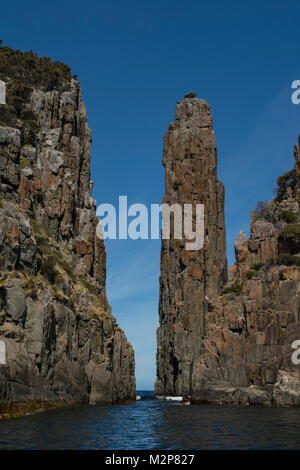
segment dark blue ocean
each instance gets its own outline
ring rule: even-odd
[[[0,421],[0,449],[92,449],[119,450],[162,449],[166,450],[179,449],[187,450],[198,449],[300,449],[300,408],[274,408],[230,406],[187,405],[155,399],[152,392],[140,392],[141,400],[129,405],[105,406],[92,406],[84,405],[44,412],[13,419]]]

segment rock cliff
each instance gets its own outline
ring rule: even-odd
[[[207,316],[207,325],[202,356],[198,362],[193,387],[193,399],[197,402],[205,401],[226,403],[259,404],[271,406],[300,405],[300,366],[298,362],[297,343],[300,350],[300,230],[300,137],[294,151],[295,159],[295,168],[277,179],[277,197],[266,203],[260,202],[252,214],[249,241],[243,231],[239,234],[235,243],[236,263],[231,269],[230,278],[222,293]]]
[[[213,300],[217,296],[227,279],[227,269],[224,212],[224,186],[217,178],[217,152],[211,110],[204,100],[188,96],[176,105],[175,123],[170,124],[164,138],[163,164],[165,168],[165,193],[163,202],[170,205],[176,203],[181,204],[204,204],[205,212],[205,234],[204,245],[201,250],[193,251],[186,249],[185,239],[179,240],[172,238],[168,240],[162,240],[161,258],[160,299],[159,306],[160,326],[157,332],[157,378],[155,389],[157,395],[191,395],[194,372],[198,359],[203,350],[203,340],[207,313]]]
[[[166,171],[166,190],[164,202],[196,202],[205,204],[205,240],[202,250],[186,252],[183,240],[162,240],[161,257],[160,303],[159,307],[160,325],[157,334],[158,347],[156,393],[160,395],[189,395],[194,403],[220,403],[259,404],[271,406],[300,405],[300,367],[296,347],[300,348],[300,171],[300,137],[295,149],[295,167],[277,180],[277,196],[268,203],[260,202],[252,214],[249,241],[244,232],[240,232],[235,243],[236,263],[230,269],[230,278],[226,284],[226,269],[223,186],[217,179],[216,147],[209,107],[204,101],[190,95],[177,105],[175,122],[170,125],[164,141],[164,164]]]
[[[6,365],[0,365],[0,413],[12,413],[43,406],[55,406],[66,403],[124,402],[135,398],[134,353],[123,332],[118,326],[107,302],[105,285],[106,275],[106,257],[104,244],[96,235],[98,220],[96,216],[96,202],[91,196],[92,183],[90,177],[91,134],[79,83],[70,73],[69,68],[63,64],[39,57],[32,53],[23,53],[1,46],[0,51],[0,79],[6,82],[7,104],[0,106],[0,257],[1,266],[0,287],[0,340],[4,342],[6,351]]]

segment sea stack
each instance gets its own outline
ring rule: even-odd
[[[300,190],[300,136],[294,148],[295,167],[278,178],[276,196],[269,202],[259,202],[251,215],[250,238],[242,231],[238,234],[235,244],[236,264],[230,268],[230,278],[226,283],[227,267],[225,251],[224,198],[223,186],[217,179],[217,153],[210,109],[205,101],[189,96],[177,105],[175,122],[171,124],[165,136],[163,161],[166,171],[166,188],[164,202],[169,204],[202,203],[205,208],[205,233],[203,249],[196,251],[186,251],[185,240],[162,240],[159,316],[156,391],[156,395],[190,396],[193,403],[203,403],[281,406],[300,406]]]
[[[207,313],[227,280],[226,239],[224,217],[224,187],[217,177],[217,150],[211,110],[208,104],[202,99],[198,99],[193,94],[189,94],[176,106],[175,121],[170,124],[164,138],[163,164],[165,168],[165,194],[162,202],[171,205],[177,203],[183,208],[184,204],[204,204],[204,244],[201,250],[186,250],[185,239],[162,240],[159,313],[160,323],[157,333],[157,378],[154,391],[157,395],[192,396],[194,376],[197,372],[197,365],[203,350],[203,339],[205,334]]]
[[[0,336],[1,348],[0,379],[0,414],[20,413],[42,407],[49,407],[75,403],[117,403],[135,399],[134,353],[123,332],[118,326],[106,299],[106,258],[104,242],[97,237],[96,202],[91,195],[90,167],[91,145],[91,133],[79,83],[71,74],[66,65],[29,53],[23,53],[1,46],[0,50],[2,79],[6,82],[6,103],[0,106],[0,258],[1,265],[0,282]]]

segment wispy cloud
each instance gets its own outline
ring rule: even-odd
[[[247,140],[241,144],[238,150],[230,155],[223,155],[220,161],[220,167],[219,174],[225,185],[226,191],[226,223],[228,256],[230,265],[234,262],[233,245],[234,240],[241,229],[248,232],[251,212],[259,200],[268,200],[272,197],[277,177],[293,167],[293,146],[297,141],[297,137],[300,132],[299,117],[300,106],[296,106],[291,103],[291,84],[287,84],[264,109],[257,120]]]
[[[143,241],[143,245],[139,245],[139,251],[133,248],[126,250],[126,257],[122,256],[121,259],[115,257],[107,264],[109,265],[107,283],[109,302],[129,299],[133,297],[138,298],[142,293],[144,296],[148,293],[153,293],[158,290],[159,262],[159,257],[158,246],[153,246],[150,241]]]

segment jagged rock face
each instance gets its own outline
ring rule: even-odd
[[[227,279],[227,269],[224,212],[224,186],[217,178],[217,152],[211,112],[207,103],[203,100],[195,98],[186,98],[176,106],[175,122],[170,125],[164,137],[164,147],[163,164],[165,168],[165,193],[163,202],[169,204],[179,203],[183,207],[184,203],[194,204],[204,204],[205,216],[205,232],[204,245],[201,250],[193,251],[186,249],[185,240],[170,239],[162,241],[159,314],[160,318],[160,326],[157,332],[157,377],[155,389],[157,395],[192,395],[192,390],[196,363],[203,350],[203,339],[206,327],[206,318],[210,304],[217,295]]]
[[[56,240],[65,244],[73,251],[81,256],[89,274],[96,279],[105,291],[105,251],[103,243],[95,236],[95,228],[98,222],[95,212],[95,202],[91,196],[90,165],[91,135],[79,84],[76,80],[72,80],[69,90],[63,92],[55,91],[47,92],[37,89],[33,90],[27,106],[36,117],[36,132],[30,144],[23,145],[23,137],[20,130],[7,127],[0,130],[1,153],[0,158],[1,178],[0,197],[18,203],[40,224],[44,225]]]
[[[252,214],[249,241],[243,231],[239,234],[235,243],[236,263],[232,268],[229,282],[207,316],[207,326],[202,357],[198,363],[193,386],[193,401],[198,402],[213,402],[272,405],[276,406],[289,405],[300,405],[300,365],[292,361],[294,341],[300,340],[300,242],[299,238],[300,228],[299,200],[300,196],[299,145],[295,146],[295,168],[278,179],[277,197],[266,204],[261,203]]]
[[[135,399],[134,353],[124,334],[111,314],[105,293],[106,259],[104,243],[96,235],[96,203],[91,196],[90,166],[91,136],[79,83],[74,79],[61,90],[45,91],[40,88],[32,88],[21,115],[30,113],[31,119],[23,122],[17,121],[16,127],[7,127],[3,121],[0,130],[0,255],[1,268],[0,291],[0,338],[6,345],[7,366],[0,366],[0,412],[27,409],[46,404],[89,402],[120,402]],[[5,107],[0,110],[5,117]]]

